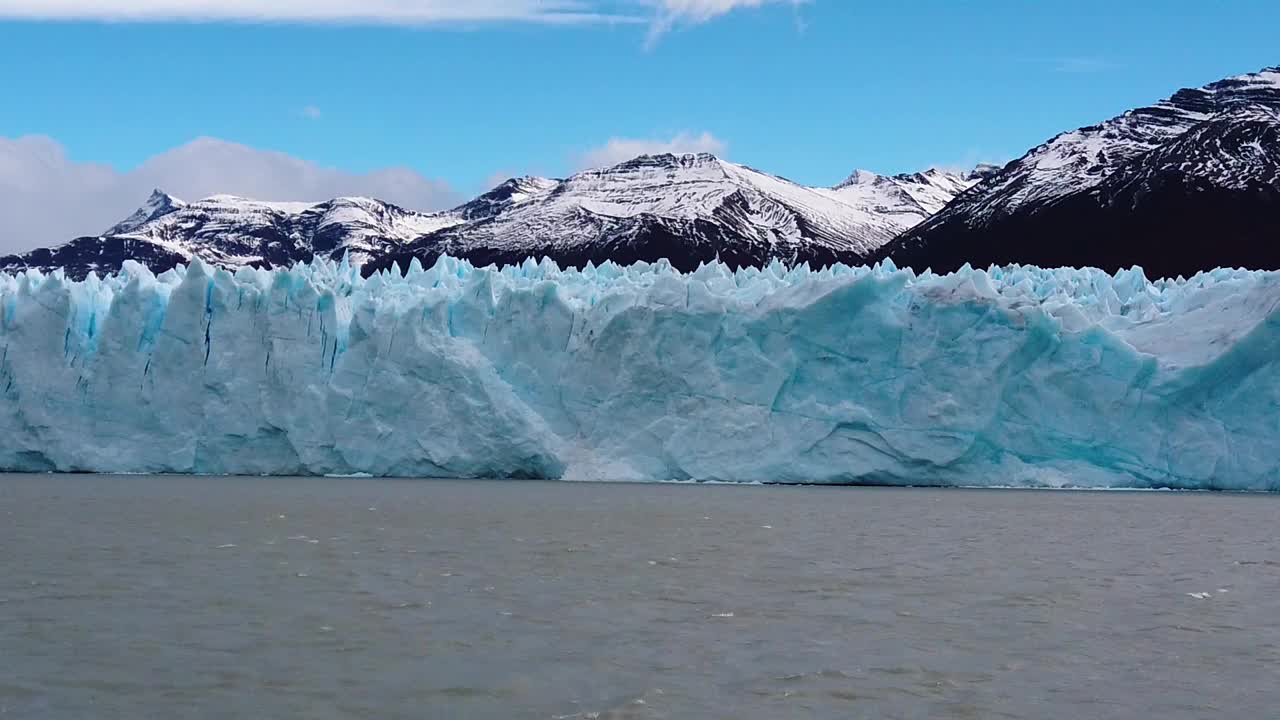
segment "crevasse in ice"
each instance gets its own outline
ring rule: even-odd
[[[683,275],[663,263],[561,270],[547,261],[493,270],[444,257],[431,268],[361,277],[356,267],[322,261],[285,270],[216,271],[198,261],[157,276],[132,262],[117,276],[74,282],[34,271],[0,276],[0,467],[6,470],[274,474],[344,474],[978,485],[1280,489],[1280,273],[1219,270],[1186,280],[1149,282],[1138,268],[1111,276],[1100,271],[1014,267],[919,275],[892,266],[730,270],[717,263]]]

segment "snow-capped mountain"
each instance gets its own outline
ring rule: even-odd
[[[808,187],[706,154],[642,156],[610,168],[582,172],[562,180],[534,177],[515,178],[452,210],[426,215],[368,198],[340,198],[321,203],[262,202],[222,194],[187,204],[158,190],[128,218],[97,237],[80,238],[58,247],[0,259],[0,270],[63,267],[70,277],[115,271],[126,258],[138,259],[159,272],[196,256],[229,269],[245,265],[278,267],[319,255],[337,258],[347,253],[371,271],[418,258],[428,265],[443,252],[482,263],[517,263],[528,257],[549,257],[563,265],[667,259],[684,270],[716,258],[738,265],[763,265],[776,258],[789,262],[859,263],[880,246],[938,210],[956,194],[978,182],[990,168],[961,173],[933,170],[889,177],[860,171],[835,188]]]
[[[931,168],[922,172],[885,176],[862,170],[855,171],[848,179],[835,188],[836,195],[847,202],[873,210],[879,214],[897,219],[903,229],[909,229],[937,213],[958,195],[999,171],[999,167],[982,163],[973,170],[963,173]]]
[[[456,215],[466,222],[478,222],[495,217],[517,206],[542,197],[553,191],[558,186],[558,181],[547,178],[532,176],[509,179],[497,187],[481,195],[475,199],[455,209]]]
[[[860,263],[891,256],[897,264],[946,271],[963,265],[1017,262],[1044,266],[1089,265],[1112,270],[1139,263],[1151,275],[1174,276],[1223,265],[1280,269],[1280,70],[1280,66],[1181,91],[1154,105],[1133,110],[1100,124],[1062,133],[1002,168],[982,166],[967,174],[935,170],[889,176],[859,170],[834,188],[811,187],[706,154],[641,156],[609,168],[584,171],[563,179],[517,177],[452,210],[424,214],[367,198],[341,198],[319,203],[275,203],[221,195],[186,204],[157,190],[142,207],[102,235],[0,259],[0,270],[64,267],[70,277],[114,271],[130,257],[161,271],[197,255],[222,267],[286,265],[318,255],[336,257],[348,253],[370,271],[419,259],[428,265],[444,252],[480,263],[517,263],[528,257],[549,257],[562,265],[666,259],[682,270],[716,258],[733,265],[763,265],[776,258],[789,263]]]
[[[378,268],[417,257],[427,263],[444,253],[482,263],[516,263],[529,256],[550,258],[563,265],[666,259],[684,270],[717,258],[733,265],[762,265],[775,258],[794,263],[860,262],[882,244],[919,222],[980,178],[974,174],[961,175],[939,171],[890,177],[861,172],[836,188],[809,187],[707,154],[641,156],[610,168],[581,172],[561,181],[527,177],[511,181],[454,211],[469,222],[441,229],[373,263]]]
[[[286,266],[318,255],[337,258],[349,252],[353,261],[362,262],[384,254],[417,237],[462,221],[454,213],[423,214],[373,199],[349,197],[318,203],[292,202],[265,202],[221,194],[189,204],[156,190],[142,207],[100,236],[78,238],[55,248],[36,250],[23,255],[0,258],[0,271],[32,267],[47,269],[62,267],[70,277],[80,278],[92,271],[100,274],[116,271],[125,259],[136,259],[158,272],[198,256],[218,266],[233,268],[246,265],[265,267]]]
[[[104,236],[123,235],[134,231],[146,224],[163,216],[185,207],[186,203],[170,195],[159,189],[155,189],[144,204],[128,217],[105,231]]]
[[[1135,109],[1100,124],[1064,133],[1037,147],[880,251],[902,265],[946,271],[962,265],[1017,262],[1044,265],[1090,265],[1112,270],[1139,263],[1152,275],[1172,276],[1222,266],[1280,268],[1280,138],[1280,67],[1179,91],[1151,107]]]

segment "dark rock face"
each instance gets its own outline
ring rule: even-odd
[[[189,258],[185,255],[170,251],[159,245],[143,240],[127,238],[83,237],[53,248],[41,248],[22,255],[0,256],[0,272],[14,272],[29,268],[36,268],[47,271],[62,267],[67,277],[80,280],[93,271],[100,275],[118,270],[125,260],[133,259],[145,265],[156,273],[164,272],[178,264],[188,262]]]
[[[776,245],[736,233],[724,225],[705,219],[678,222],[652,216],[642,216],[616,227],[602,227],[594,242],[568,247],[552,243],[523,245],[513,248],[468,244],[464,238],[434,237],[376,259],[361,268],[365,274],[394,267],[406,270],[415,257],[427,267],[443,254],[464,258],[478,265],[515,265],[529,258],[548,258],[562,267],[583,267],[590,263],[598,265],[608,261],[623,264],[669,260],[676,269],[686,272],[694,270],[701,264],[718,260],[733,267],[762,267],[777,259],[789,265],[807,262],[816,267],[838,263],[856,264],[862,261],[863,254],[838,250],[819,244],[797,244],[781,255]]]
[[[890,257],[899,265],[945,272],[961,266],[1018,263],[1046,266],[1092,266],[1111,271],[1140,264],[1151,277],[1187,276],[1221,266],[1261,269],[1280,269],[1280,67],[1179,92],[1156,106],[1135,110],[1102,124],[1064,134],[1035,149],[877,252],[875,258]]]

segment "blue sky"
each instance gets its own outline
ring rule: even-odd
[[[124,174],[199,137],[216,138],[354,174],[406,167],[443,189],[434,204],[479,191],[501,174],[561,175],[634,149],[671,147],[715,149],[730,158],[809,184],[835,184],[857,167],[888,173],[1012,158],[1060,131],[1098,121],[1190,86],[1280,63],[1280,2],[1124,1],[857,2],[845,0],[575,0],[573,11],[613,15],[607,20],[545,16],[535,0],[408,0],[399,6],[477,7],[494,17],[433,24],[433,18],[306,16],[306,9],[261,23],[257,0],[225,0],[212,6],[247,8],[239,21],[210,21],[205,13],[149,13],[144,6],[197,6],[200,0],[0,0],[0,19],[57,14],[64,20],[0,20],[0,138],[46,137],[68,163],[102,163]],[[333,0],[278,1],[276,7],[342,7]],[[102,22],[101,6],[118,8],[114,21]],[[365,0],[364,7],[398,7],[390,0]]]

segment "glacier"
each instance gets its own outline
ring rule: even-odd
[[[433,266],[363,275],[351,263],[320,260],[283,270],[217,270],[197,259],[159,275],[132,261],[115,275],[69,282],[60,271],[0,274],[0,471],[475,477],[1056,487],[1107,487],[1280,490],[1280,273],[1222,269],[1186,279],[1149,281],[1140,268],[1118,272],[1009,266],[920,275],[887,262],[869,267],[731,269],[716,262],[682,275],[665,262],[563,269],[546,260],[497,269],[442,256]]]

